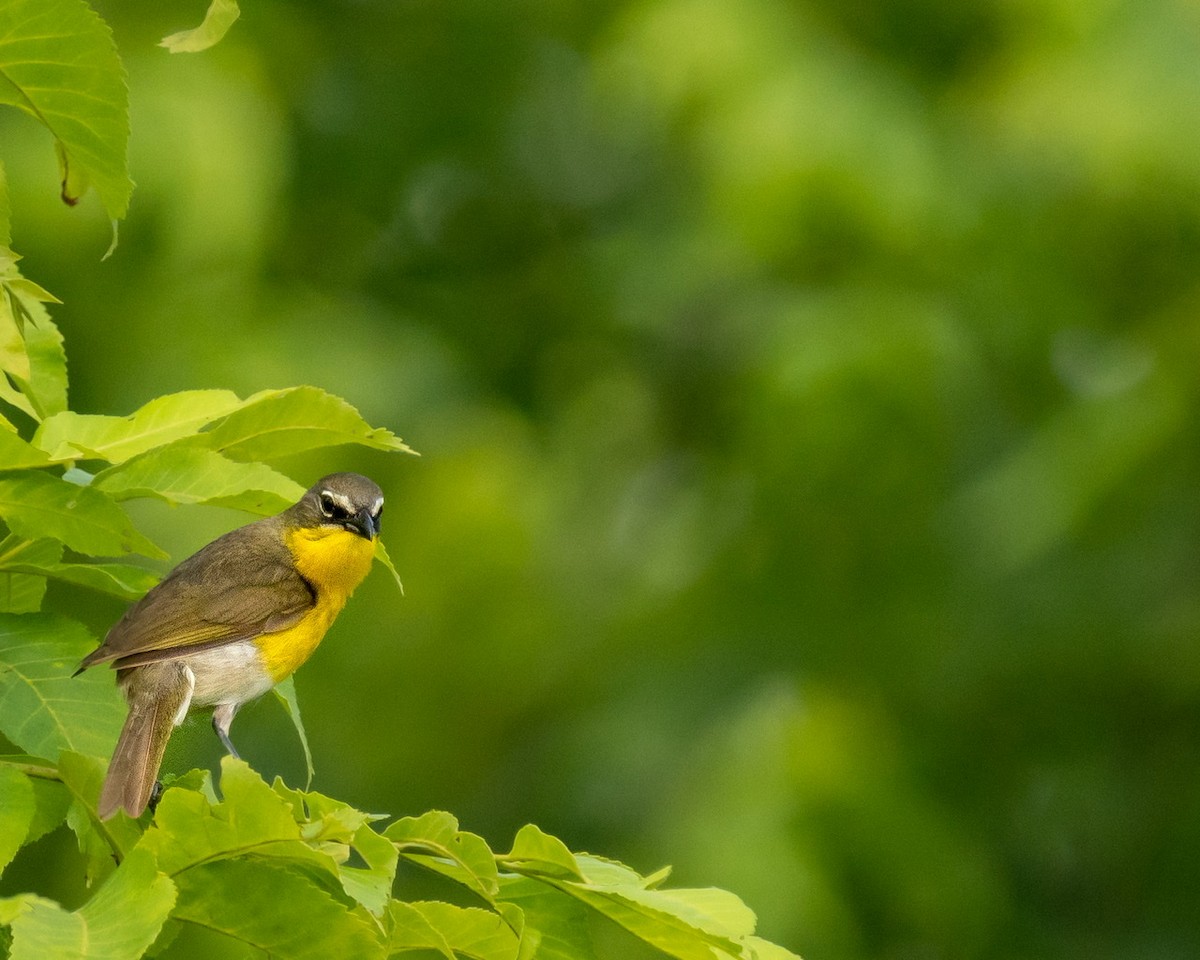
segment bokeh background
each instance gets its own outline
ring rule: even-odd
[[[63,209],[49,137],[14,115],[1,128],[24,271],[62,298],[75,410],[123,414],[163,391],[319,384],[416,446],[420,459],[345,449],[280,465],[303,483],[336,468],[368,471],[389,493],[385,534],[407,594],[377,570],[297,681],[323,792],[395,815],[445,808],[500,848],[525,821],[646,871],[672,862],[676,884],[728,886],[758,911],[761,932],[814,960],[1058,957],[1194,958],[1199,941],[1200,538],[1197,366],[1200,351],[1200,6],[1185,0],[599,0],[589,1],[245,0],[243,18],[212,52],[172,57],[154,42],[200,19],[203,3],[104,0],[131,79],[133,206],[107,263],[108,225],[95,200]],[[261,702],[234,725],[241,749],[262,771],[300,778],[299,752],[276,704]],[[217,511],[160,509],[140,518],[177,560],[241,518]],[[75,612],[103,631],[120,607],[71,593]],[[204,721],[172,750],[216,760]]]

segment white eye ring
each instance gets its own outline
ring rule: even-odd
[[[327,493],[322,493],[319,500],[321,510],[324,515],[329,518],[333,518],[338,509],[338,505],[331,495]]]

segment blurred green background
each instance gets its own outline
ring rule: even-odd
[[[384,531],[407,595],[377,570],[297,681],[323,792],[394,815],[447,808],[500,848],[525,821],[647,871],[669,861],[677,884],[728,886],[758,911],[761,932],[814,960],[1196,956],[1200,849],[1200,542],[1197,366],[1200,341],[1200,6],[1180,0],[709,0],[244,2],[243,17],[220,46],[203,55],[170,56],[154,42],[201,19],[203,4],[108,0],[95,6],[112,24],[131,79],[133,204],[115,256],[101,264],[110,229],[96,201],[61,207],[50,138],[14,114],[0,126],[24,271],[62,298],[75,410],[123,414],[163,391],[319,384],[417,447],[420,460],[346,450],[281,465],[302,483],[339,468],[370,472],[390,497]],[[239,717],[234,738],[258,769],[302,779],[299,751],[276,705],[264,701]],[[159,510],[139,518],[176,560],[241,519],[230,513]],[[215,741],[201,720],[174,747],[177,765],[216,759]],[[74,593],[63,600],[102,631],[121,608]]]

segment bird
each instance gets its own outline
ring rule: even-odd
[[[384,505],[382,488],[363,475],[343,472],[322,477],[292,506],[278,514],[245,525],[217,538],[181,563],[131,607],[109,631],[98,648],[82,660],[75,675],[98,664],[111,663],[129,708],[99,795],[97,814],[104,821],[121,811],[138,818],[162,791],[157,778],[169,736],[194,707],[213,707],[212,726],[227,752],[238,757],[228,733],[237,710],[292,674],[312,654],[351,595],[370,570]]]

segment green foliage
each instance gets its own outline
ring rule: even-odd
[[[241,14],[236,0],[211,0],[203,21],[198,27],[171,34],[161,40],[161,45],[173,53],[190,52],[199,52],[207,49],[219,42]]]
[[[0,172],[0,399],[13,414],[0,420],[0,614],[0,735],[21,752],[0,756],[0,874],[30,845],[63,828],[73,833],[78,854],[65,869],[88,886],[76,910],[31,890],[0,899],[0,955],[15,960],[132,960],[144,956],[267,956],[288,960],[440,955],[448,960],[603,960],[627,957],[631,942],[645,955],[697,960],[774,960],[792,955],[753,936],[755,917],[735,896],[718,890],[659,890],[665,870],[647,878],[618,863],[578,853],[532,825],[520,830],[509,853],[499,855],[445,812],[391,822],[324,795],[265,781],[242,760],[223,759],[219,785],[200,769],[171,780],[156,809],[139,820],[99,820],[94,806],[125,711],[108,671],[73,672],[97,639],[81,622],[44,609],[50,581],[131,601],[154,585],[154,573],[114,558],[136,553],[162,561],[167,555],[138,529],[126,508],[138,499],[274,513],[295,500],[304,488],[269,462],[346,443],[389,452],[412,452],[391,431],[370,426],[350,404],[316,387],[264,390],[243,399],[227,390],[192,390],[158,397],[125,417],[69,411],[63,341],[43,304],[55,299],[20,274],[9,246],[10,207]],[[0,6],[0,100],[32,114],[56,136],[66,199],[73,204],[91,182],[112,218],[123,216],[132,187],[124,164],[128,127],[124,78],[107,27],[81,0],[14,0]],[[231,0],[214,0],[201,27],[163,40],[172,52],[202,50],[218,41],[239,14]],[[396,896],[401,861],[424,868],[465,904]],[[290,677],[274,691],[299,733],[311,782],[312,759]],[[396,572],[381,542],[376,557],[395,576]]]
[[[14,106],[41,122],[54,137],[60,162],[63,199],[76,204],[90,184],[94,185],[110,217],[116,219],[124,216],[133,187],[127,171],[126,152],[129,131],[127,93],[123,72],[109,28],[83,0],[9,0],[0,7],[0,103]]]

